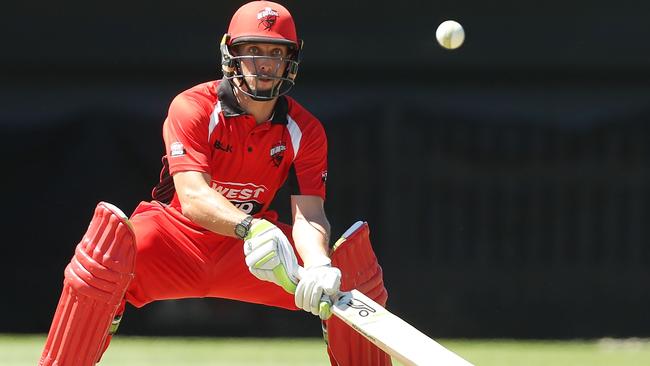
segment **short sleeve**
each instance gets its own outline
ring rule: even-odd
[[[208,138],[209,120],[209,115],[201,105],[188,96],[181,94],[172,101],[168,114],[163,126],[163,134],[170,174],[183,171],[198,171],[210,174],[210,147]]]
[[[301,141],[294,163],[295,180],[297,184],[296,191],[292,194],[320,196],[324,201],[326,194],[327,166],[327,140],[325,132],[321,124],[316,120],[312,120],[308,127],[302,131],[303,135]]]

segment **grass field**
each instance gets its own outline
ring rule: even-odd
[[[192,365],[241,365],[273,366],[330,365],[325,355],[323,342],[318,339],[236,339],[214,338],[150,338],[121,336],[115,339],[100,365],[105,366]],[[605,339],[590,341],[527,341],[505,340],[441,340],[442,344],[460,354],[478,366],[633,366],[650,365],[650,341],[634,339],[620,340]],[[0,335],[0,366],[36,366],[44,341],[44,336]]]

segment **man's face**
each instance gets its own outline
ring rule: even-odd
[[[281,81],[279,78],[283,75],[286,68],[289,49],[286,45],[263,43],[247,43],[236,46],[234,50],[235,56],[256,56],[254,57],[241,59],[240,65],[248,87],[252,89],[251,92],[258,92],[268,91],[277,86]]]

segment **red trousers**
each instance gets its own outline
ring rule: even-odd
[[[155,202],[143,202],[137,207],[130,220],[135,232],[137,249],[135,272],[135,276],[126,293],[125,300],[138,308],[156,300],[206,297],[224,298],[296,310],[293,295],[287,293],[280,287],[270,282],[259,280],[250,273],[245,263],[242,240],[224,236],[190,225],[180,212]],[[290,225],[276,223],[292,242]],[[277,216],[270,212],[267,219],[274,220]]]
[[[126,293],[126,300],[137,308],[156,300],[196,297],[214,297],[231,299],[295,310],[294,296],[273,283],[259,280],[250,273],[245,263],[242,240],[226,237],[192,226],[183,215],[173,209],[157,203],[140,203],[130,220],[135,232],[137,249],[135,271],[135,276]],[[342,278],[342,289],[356,287],[366,292],[383,305],[387,296],[380,267],[370,245],[368,227],[363,230],[347,245],[334,252],[333,261],[347,275]],[[332,365],[343,366],[391,366],[391,358],[338,319],[329,319],[328,324],[328,351]],[[277,223],[277,217],[273,212],[264,217],[276,223],[293,244],[290,225]]]

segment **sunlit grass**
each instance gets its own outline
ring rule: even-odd
[[[329,365],[323,341],[316,338],[290,339],[174,338],[118,336],[114,341],[100,364],[104,366],[191,365],[284,365]],[[478,366],[633,366],[650,365],[650,341],[641,339],[604,339],[584,341],[461,340],[437,340],[443,345],[461,355]],[[0,335],[0,365],[13,366],[36,365],[44,343],[44,336],[20,335]]]

